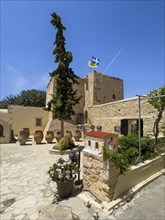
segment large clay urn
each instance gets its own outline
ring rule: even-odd
[[[73,137],[74,137],[75,141],[79,141],[79,140],[81,137],[81,131],[80,130],[76,130]]]
[[[54,138],[54,134],[53,131],[47,131],[45,138],[45,141],[46,139],[47,143],[51,143],[52,142]]]
[[[36,141],[36,144],[40,144],[43,139],[43,132],[41,130],[37,130],[36,132],[35,130],[34,139],[35,143]]]
[[[27,138],[28,139],[30,135],[30,129],[28,128],[23,128],[23,131]]]
[[[62,137],[61,131],[57,131],[55,137],[57,141],[58,143],[59,141]]]
[[[68,130],[66,132],[66,136],[64,137],[67,137],[69,142],[70,143],[72,139],[73,135],[72,137],[72,132]]]
[[[18,139],[17,139],[20,144],[21,145],[25,145],[26,141],[27,141],[27,137],[24,132],[25,131],[21,130],[19,136],[18,134]]]

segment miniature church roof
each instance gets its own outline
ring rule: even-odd
[[[104,138],[108,137],[112,135],[116,135],[114,133],[106,132],[92,131],[88,132],[87,133],[86,131],[85,136],[88,136],[100,138]]]
[[[118,144],[117,143],[116,141],[110,141],[109,144],[114,145]]]

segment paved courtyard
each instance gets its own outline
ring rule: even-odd
[[[47,179],[48,177],[46,173],[48,169],[57,158],[61,157],[61,155],[50,154],[49,151],[54,144],[44,144],[37,145],[31,142],[27,144],[21,147],[18,143],[14,144],[1,144],[1,174],[0,183],[1,189],[0,212],[0,219],[3,220],[40,220],[54,219],[47,216],[46,215],[48,211],[54,209],[55,204],[51,205],[54,199],[54,194],[56,190],[56,183],[47,184]],[[156,219],[154,220],[164,219],[164,183],[165,177],[163,176],[154,181],[152,187],[148,188],[147,191],[141,191],[134,200],[130,203],[117,210],[110,216],[106,215],[102,212],[92,205],[90,211],[86,206],[84,200],[82,200],[81,195],[69,198],[59,203],[62,205],[71,207],[74,213],[75,213],[82,219],[93,219],[97,212],[99,213],[99,219],[140,219],[138,220],[147,219]],[[41,216],[40,215],[40,210],[42,210],[42,214],[46,214]],[[68,154],[62,157],[68,158]],[[81,194],[88,196],[86,192]]]
[[[26,216],[29,216],[30,219],[38,219],[38,210],[43,206],[49,203],[54,193],[55,189],[55,183],[48,184],[46,172],[55,159],[55,156],[49,153],[49,149],[52,149],[52,144],[42,144],[40,145],[28,144],[21,146],[17,144],[5,144],[1,145],[1,213],[2,211],[1,219],[7,220],[11,218],[14,219],[22,219]]]

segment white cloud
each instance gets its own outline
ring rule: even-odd
[[[35,89],[38,90],[46,90],[46,88],[50,79],[48,72],[45,74],[37,73],[25,74],[25,72],[22,72],[13,66],[9,64],[7,64],[5,65],[7,72],[8,84],[11,85],[8,89],[10,90],[9,94],[18,94],[23,90]]]
[[[23,77],[21,76],[17,76],[15,80],[14,87],[15,92],[18,93],[22,91],[22,90],[26,90],[27,85],[29,84],[27,80]]]
[[[8,65],[7,63],[6,68],[6,69],[12,72],[13,73],[19,73],[19,72],[16,68],[11,65]]]
[[[40,79],[38,76],[37,79],[34,81],[36,81],[35,84],[35,89],[39,89],[43,90],[41,89],[46,88],[50,79],[50,77],[48,73],[47,73],[43,75],[40,75]]]

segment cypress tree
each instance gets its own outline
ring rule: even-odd
[[[57,68],[53,71],[49,73],[51,77],[55,77],[56,81],[55,90],[51,100],[48,102],[46,110],[51,111],[53,119],[57,119],[61,120],[61,130],[62,134],[64,133],[64,129],[63,124],[64,124],[64,120],[68,120],[72,118],[70,117],[75,114],[73,107],[78,103],[81,98],[77,96],[77,90],[73,90],[73,84],[78,84],[78,76],[75,75],[73,70],[69,66],[72,61],[72,54],[70,51],[66,51],[65,44],[65,38],[62,32],[66,30],[66,29],[61,22],[61,18],[55,13],[50,14],[52,18],[51,20],[51,24],[57,29],[55,41],[54,42],[55,48],[53,51],[53,55],[55,56],[55,60],[54,62],[58,64]]]

